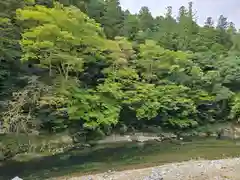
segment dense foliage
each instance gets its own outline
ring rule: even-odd
[[[0,131],[5,134],[14,133],[47,133],[70,132],[77,135],[79,132],[108,134],[114,131],[124,131],[141,129],[146,126],[155,126],[172,130],[186,130],[212,123],[235,121],[240,117],[240,100],[238,83],[240,82],[240,35],[232,22],[228,22],[226,17],[220,16],[216,25],[211,17],[207,18],[205,26],[201,27],[195,21],[192,2],[188,7],[179,7],[179,16],[175,19],[172,14],[172,7],[167,7],[166,15],[153,17],[147,7],[142,7],[138,14],[132,14],[128,11],[123,11],[118,0],[96,0],[46,1],[38,0],[34,1],[7,0],[0,2],[1,11],[0,24],[0,84],[1,112]]]

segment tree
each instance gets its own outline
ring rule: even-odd
[[[217,28],[221,29],[222,30],[226,30],[228,25],[227,18],[222,15],[221,15],[218,20]]]
[[[100,50],[104,50],[106,46],[103,32],[100,26],[94,20],[90,19],[78,9],[73,7],[64,7],[60,4],[57,3],[54,8],[50,9],[46,7],[37,5],[32,7],[28,7],[18,11],[18,19],[26,23],[30,29],[29,29],[24,32],[21,44],[24,54],[22,58],[23,61],[33,61],[38,60],[41,67],[49,69],[50,74],[54,70],[61,74],[66,80],[71,72],[79,72],[83,71],[84,60],[91,54],[98,54]],[[30,19],[39,22],[38,25],[32,26],[27,24],[26,20]],[[72,17],[69,17],[69,13],[72,13]],[[88,32],[84,30],[88,28]]]
[[[124,15],[121,8],[119,0],[106,0],[105,3],[105,9],[103,15],[102,24],[104,28],[105,34],[106,32],[107,37],[112,39],[120,34],[120,31],[123,26],[124,16]]]
[[[150,12],[148,7],[142,7],[139,12],[139,16],[140,28],[142,31],[146,31],[148,29],[152,29],[154,21],[152,16]]]
[[[188,5],[188,17],[193,21],[194,16],[193,11],[193,2],[189,2]]]
[[[121,36],[123,36],[127,37],[132,40],[134,40],[136,38],[137,34],[140,30],[140,23],[138,18],[137,15],[133,15],[128,12],[125,12],[123,26],[121,30]]]
[[[117,124],[119,116],[120,110],[120,106],[116,103],[93,91],[94,92],[88,91],[86,91],[80,88],[73,88],[69,93],[68,115],[71,120],[80,121],[86,129],[95,129],[101,126],[107,125],[110,126],[113,124]]]
[[[237,30],[234,23],[232,22],[230,22],[227,29],[227,32],[232,35],[236,34]]]
[[[195,130],[195,128],[239,118],[239,102],[240,65],[239,61],[240,53],[240,35],[233,22],[228,23],[227,18],[221,15],[215,28],[212,17],[208,17],[203,27],[197,24],[192,2],[189,2],[188,7],[180,6],[177,18],[173,17],[172,6],[167,7],[165,15],[153,17],[148,7],[142,7],[138,14],[133,14],[127,10],[123,11],[118,0],[34,0],[23,1],[17,0],[6,0],[0,2],[0,98],[1,102],[0,127],[4,133],[23,133],[32,134],[36,131],[46,135],[66,132],[72,135],[84,133],[88,140],[92,136],[97,137],[96,133],[109,135],[124,127],[124,132],[131,128],[141,131],[143,126],[156,126],[173,131]]]
[[[102,0],[89,0],[89,1],[86,6],[87,10],[87,12],[88,16],[96,20],[97,22],[102,24],[103,22],[102,23],[104,15],[105,2]]]
[[[21,61],[28,61],[39,62],[37,65],[43,68],[47,68],[49,71],[49,75],[56,79],[60,77],[60,88],[63,88],[63,96],[78,98],[80,92],[85,93],[87,99],[84,100],[84,95],[78,101],[91,101],[91,99],[88,99],[90,95],[90,91],[86,91],[81,89],[77,90],[77,85],[74,83],[70,85],[68,84],[76,79],[76,75],[84,71],[86,65],[91,61],[92,57],[96,57],[96,59],[105,51],[113,51],[114,45],[111,41],[106,40],[101,27],[93,20],[89,18],[77,8],[73,7],[65,7],[57,2],[53,8],[48,8],[44,6],[37,5],[25,8],[17,11],[18,19],[25,23],[26,29],[22,36],[21,45],[24,54]],[[75,119],[76,115],[79,111],[74,102],[70,101],[68,105],[68,113],[71,119]],[[72,86],[75,87],[76,92],[69,93],[67,92],[72,90],[68,88]],[[30,20],[39,22],[36,24],[28,24],[28,20]],[[87,123],[94,125],[94,116],[91,123],[90,121],[91,117]],[[93,95],[92,100],[100,97]],[[74,108],[76,111],[72,112]]]
[[[208,17],[205,23],[205,27],[208,27],[211,28],[209,27],[213,28],[214,26],[214,22],[212,18],[213,17]]]
[[[0,2],[0,52],[0,60],[11,61],[16,61],[20,56],[20,51],[18,43],[18,41],[20,38],[20,30],[17,23],[14,19],[16,15],[15,14],[16,9],[23,7],[24,3],[22,1],[16,0],[6,0],[8,1],[4,1]]]

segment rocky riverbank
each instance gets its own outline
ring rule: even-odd
[[[240,139],[240,126],[229,123],[230,124],[221,124],[211,125],[197,129],[191,131],[174,133],[172,132],[166,132],[162,131],[156,132],[139,132],[127,133],[124,135],[117,134],[113,134],[109,136],[104,137],[100,140],[89,142],[91,144],[101,144],[131,142],[139,142],[141,143],[151,141],[155,141],[162,142],[166,140],[177,140],[190,139],[194,137],[198,137],[203,138],[213,137],[217,139]]]
[[[79,177],[60,178],[56,180],[215,180],[213,179],[220,180],[240,180],[240,158],[232,158],[234,159],[211,160],[188,161],[186,162],[169,164],[158,167],[148,168],[145,169],[131,170],[119,172],[110,172],[110,171],[106,173],[88,176]]]

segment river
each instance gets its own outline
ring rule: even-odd
[[[239,157],[240,153],[240,146],[238,145],[238,141],[226,140],[219,140],[208,138],[210,139],[193,139],[190,141],[171,143],[173,142],[155,142],[143,144],[133,143],[125,143],[98,145],[94,147],[82,149],[74,149],[70,151],[52,156],[48,156],[30,159],[30,160],[21,162],[13,161],[0,165],[0,180],[10,179],[15,176],[19,176],[25,180],[41,180],[55,177],[73,175],[78,175],[89,174],[108,171],[109,170],[122,170],[157,166],[168,163],[185,161],[186,160],[203,158],[206,159],[220,159],[230,157]]]

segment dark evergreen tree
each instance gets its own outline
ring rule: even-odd
[[[222,15],[221,15],[218,20],[217,28],[218,28],[222,30],[226,30],[228,26],[228,23],[227,18]]]
[[[108,38],[112,38],[111,39],[119,35],[121,30],[123,26],[124,18],[124,14],[121,8],[119,0],[106,0],[105,2],[105,6],[103,14],[102,21],[101,21],[104,28],[104,30]]]
[[[139,12],[139,18],[140,26],[141,30],[146,31],[148,29],[152,29],[152,28],[154,24],[154,20],[150,12],[148,7],[142,7]]]
[[[212,18],[213,17],[208,17],[206,21],[205,22],[205,27],[212,27],[210,28],[214,27],[214,22]]]

